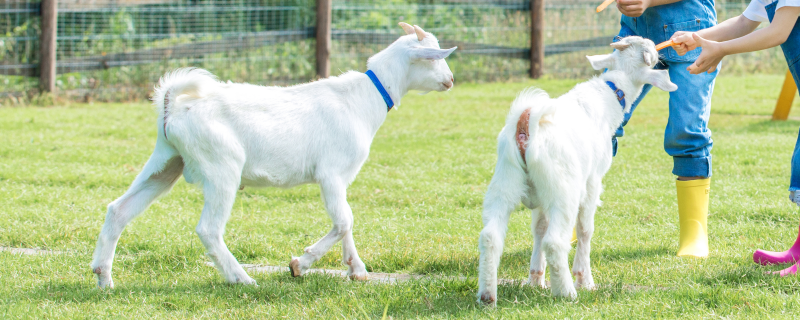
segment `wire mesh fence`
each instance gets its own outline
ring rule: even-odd
[[[458,46],[459,50],[447,60],[458,81],[492,81],[526,76],[530,65],[525,59],[529,56],[530,22],[529,1],[432,1],[421,3],[410,3],[406,1],[392,1],[387,4],[364,0],[358,1],[333,1],[333,41],[332,68],[334,74],[340,70],[354,69],[363,71],[365,59],[390,43],[403,33],[397,25],[397,21],[405,21],[422,26],[427,31],[436,35],[442,48]]]
[[[315,79],[315,0],[59,0],[58,6],[57,53],[57,88],[59,95],[82,100],[92,99],[122,101],[146,98],[159,77],[167,71],[178,67],[193,66],[207,69],[224,80],[272,85],[289,85]],[[421,26],[438,36],[442,47],[458,46],[459,50],[447,60],[458,81],[504,81],[526,78],[530,69],[530,0],[333,0],[331,75],[350,70],[365,71],[366,59],[389,44],[403,33],[396,22],[404,21]],[[600,1],[574,0],[546,1],[545,10],[545,56],[544,73],[550,77],[583,77],[594,73],[585,61],[585,55],[608,52],[608,44],[619,28],[620,13],[612,7],[598,14],[594,9]],[[0,96],[26,97],[36,93],[37,81],[39,22],[39,0],[5,0],[0,8]],[[726,58],[725,72],[782,72],[785,67],[780,51],[772,50]],[[748,1],[718,1],[717,8],[720,20],[740,14]]]
[[[38,82],[36,78],[21,76],[13,76],[19,74],[32,74],[36,71],[39,53],[39,32],[40,22],[38,1],[22,1],[8,0],[0,4],[0,94],[13,92],[20,93],[25,92],[37,86]]]
[[[95,95],[102,99],[132,99],[145,96],[159,76],[169,70],[184,66],[193,66],[209,69],[221,78],[264,84],[293,84],[311,79],[313,75],[313,29],[313,1],[294,0],[282,1],[232,0],[218,1],[166,0],[124,0],[83,2],[79,0],[63,1],[59,1],[58,33],[58,71],[64,75],[57,84],[60,89],[88,99]]]

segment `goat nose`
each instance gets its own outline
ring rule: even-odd
[[[442,85],[445,86],[446,89],[450,89],[454,84],[454,80],[452,76],[451,76],[449,80],[451,81],[447,82],[449,81],[442,82]]]

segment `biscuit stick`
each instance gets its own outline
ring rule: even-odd
[[[677,45],[676,43],[671,40],[667,40],[669,41],[662,42],[655,46],[656,50],[659,51],[665,48],[672,46]]]
[[[602,11],[612,3],[616,0],[606,0],[596,8],[596,12],[598,13]]]

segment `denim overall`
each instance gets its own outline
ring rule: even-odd
[[[673,174],[685,177],[711,177],[711,151],[712,146],[711,132],[707,126],[710,114],[710,108],[715,79],[719,69],[711,74],[692,75],[685,69],[692,64],[701,53],[699,48],[680,57],[671,47],[660,51],[660,60],[655,69],[668,69],[670,78],[678,87],[677,91],[670,93],[669,106],[669,117],[664,136],[664,149],[673,159]],[[627,36],[637,35],[658,43],[668,40],[676,31],[697,31],[714,26],[716,22],[716,13],[713,0],[683,0],[675,3],[648,8],[640,17],[633,18],[622,15],[621,28],[615,41]],[[627,124],[634,110],[653,86],[646,85],[633,104],[630,113],[625,114],[624,120],[612,139],[615,155],[617,150],[617,137],[622,137],[624,133],[623,127]]]
[[[800,22],[795,24],[788,38],[781,46],[791,73],[796,84],[800,84],[800,63],[797,62],[800,60]],[[795,191],[800,190],[800,133],[792,156],[792,171],[789,191]],[[766,9],[770,23],[773,20],[778,2],[777,0],[766,7]]]

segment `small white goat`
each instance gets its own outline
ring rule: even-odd
[[[293,276],[300,276],[338,241],[343,241],[343,262],[349,266],[348,274],[351,279],[365,280],[368,272],[357,253],[352,234],[353,216],[345,192],[367,158],[373,138],[386,118],[388,110],[410,90],[447,91],[453,86],[453,75],[444,59],[457,48],[441,49],[435,36],[416,26],[400,23],[407,34],[368,60],[367,66],[379,80],[371,80],[372,75],[351,71],[340,76],[291,87],[268,87],[218,82],[208,71],[197,69],[180,69],[164,75],[152,99],[159,112],[158,135],[154,152],[127,192],[109,205],[104,225],[99,237],[91,268],[98,278],[98,287],[113,287],[112,266],[116,245],[125,225],[142,212],[159,196],[169,191],[182,173],[187,182],[201,185],[205,203],[196,231],[215,265],[229,283],[255,284],[228,249],[223,240],[224,229],[238,190],[246,186],[286,188],[307,183],[319,183],[326,209],[333,222],[332,230],[316,243],[306,249],[301,257],[293,257],[289,265]]]
[[[504,127],[498,137],[498,158],[496,168],[484,199],[483,219],[484,225],[479,241],[480,255],[478,300],[493,305],[497,299],[497,271],[502,253],[510,213],[521,202],[531,210],[534,241],[529,280],[531,285],[545,288],[545,263],[542,250],[552,271],[551,278],[552,295],[573,298],[577,297],[576,288],[594,289],[589,260],[590,242],[594,227],[594,215],[602,189],[601,179],[610,167],[612,159],[611,138],[645,84],[651,84],[665,91],[675,91],[678,87],[669,80],[667,71],[651,70],[659,58],[653,42],[639,37],[628,37],[610,46],[616,49],[612,54],[587,57],[595,70],[610,69],[605,73],[579,85],[557,99],[550,99],[546,93],[537,89],[524,90],[513,103]],[[568,270],[568,255],[572,228],[577,224],[578,243],[572,271],[576,278],[574,285]]]

